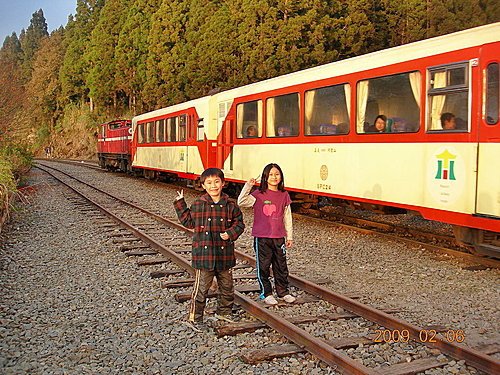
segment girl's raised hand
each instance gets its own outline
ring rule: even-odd
[[[260,178],[260,174],[257,178],[250,178],[248,181],[248,183],[252,186],[259,182]]]
[[[179,200],[184,198],[183,193],[183,189],[180,190],[182,191],[177,191],[177,195],[176,200]]]

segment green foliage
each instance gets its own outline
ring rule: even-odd
[[[86,77],[86,83],[89,90],[89,95],[93,100],[95,105],[117,107],[118,89],[114,80],[116,69],[115,48],[117,44],[119,35],[126,16],[129,1],[119,0],[107,0],[100,13],[99,19],[90,39],[90,48],[86,50],[87,57],[90,63],[90,68]]]
[[[32,18],[24,36],[21,41],[21,46],[24,54],[23,59],[23,65],[26,79],[29,79],[31,73],[33,61],[35,54],[39,48],[42,39],[48,36],[47,25],[42,9],[40,9],[34,13],[33,12]]]
[[[32,156],[25,146],[21,145],[15,145],[8,143],[4,141],[0,142],[0,231],[3,224],[8,218],[10,213],[12,197],[17,193],[17,185],[19,185],[23,177],[32,166]]]
[[[146,102],[142,98],[141,92],[147,80],[147,59],[149,46],[148,39],[151,26],[151,19],[162,0],[135,0],[131,5],[126,16],[126,19],[120,33],[115,53],[115,57],[116,67],[115,71],[116,89],[120,92],[124,94],[128,102],[128,108],[135,113],[144,111],[147,106]]]
[[[90,47],[90,37],[93,30],[99,19],[99,14],[104,2],[103,0],[77,0],[77,15],[76,19],[70,19],[66,28],[64,43],[66,48],[62,66],[59,73],[62,91],[62,97],[61,99],[64,103],[71,102],[83,103],[88,101],[88,95],[89,89],[86,85],[86,78],[89,68],[89,62],[87,58],[87,51]]]

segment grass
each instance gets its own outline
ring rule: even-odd
[[[0,145],[0,233],[4,224],[9,218],[13,206],[12,203],[18,191],[17,187],[23,183],[23,177],[31,167],[32,163],[32,157],[25,147],[8,144]]]

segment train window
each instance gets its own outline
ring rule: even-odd
[[[279,137],[294,136],[298,135],[299,123],[299,97],[298,93],[291,94],[274,97],[267,99],[266,104],[267,115],[266,134],[269,137]]]
[[[109,129],[114,130],[120,128],[120,125],[122,124],[118,123],[113,123],[109,124]]]
[[[154,142],[154,122],[148,122],[146,125],[146,143],[150,143]]]
[[[137,135],[138,143],[140,144],[145,143],[145,129],[144,125],[146,125],[142,123],[137,125]]]
[[[179,117],[179,137],[178,141],[185,141],[186,139],[187,118],[187,116],[186,115],[182,115],[180,116]]]
[[[419,71],[375,78],[358,82],[357,87],[357,133],[383,133],[416,132],[419,128],[420,118],[421,76]]]
[[[428,117],[427,130],[431,131],[440,130],[467,131],[468,127],[469,108],[468,101],[469,92],[468,75],[468,63],[459,63],[446,66],[441,66],[429,69],[428,100]]]
[[[159,120],[158,119],[155,123],[155,130],[156,138],[156,142],[165,142],[165,120],[163,119]]]
[[[175,142],[177,139],[177,117],[167,118],[167,141],[170,142]]]
[[[262,101],[260,100],[244,103],[238,104],[236,108],[237,108],[236,120],[237,124],[237,138],[253,138],[262,136]]]
[[[338,85],[326,87],[308,91],[305,94],[305,135],[323,135],[346,134],[349,132],[349,114],[350,88],[349,84]]]
[[[199,118],[198,120],[197,129],[197,141],[203,141],[204,139],[204,120],[203,118]]]
[[[485,120],[488,125],[494,125],[498,123],[499,115],[499,63],[492,63],[488,65],[487,72],[487,77],[485,107]]]

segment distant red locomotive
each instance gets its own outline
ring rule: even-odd
[[[122,170],[127,172],[130,168],[130,151],[132,135],[131,126],[131,120],[115,120],[100,125],[98,137],[98,154],[99,164],[101,168]]]

